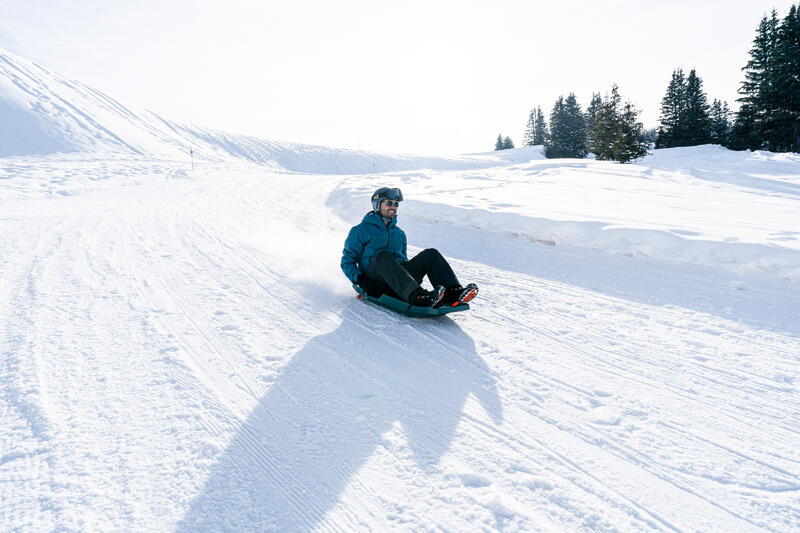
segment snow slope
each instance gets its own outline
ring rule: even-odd
[[[151,159],[190,160],[190,149],[196,159],[212,161],[242,160],[276,168],[301,172],[344,173],[373,173],[388,170],[428,168],[453,169],[495,165],[504,159],[493,154],[480,154],[471,156],[431,157],[391,154],[380,154],[264,140],[251,136],[230,134],[199,126],[182,125],[151,112],[135,110],[94,89],[69,79],[0,48],[0,157],[72,152],[98,154],[104,157],[120,157],[141,156]],[[540,150],[529,150],[529,157],[543,157]]]
[[[287,157],[314,167],[315,174],[284,169],[274,156],[260,161],[221,150],[192,168],[182,153],[124,150],[98,133],[105,146],[52,152],[65,135],[39,136],[0,165],[0,531],[472,531],[790,531],[800,529],[800,395],[800,262],[798,258],[800,165],[796,155],[729,152],[716,147],[662,150],[632,166],[585,160],[542,160],[535,149],[464,158],[452,170],[425,168],[423,160],[377,157],[387,165],[379,175],[340,174],[354,153],[286,145]],[[415,252],[433,245],[449,257],[460,279],[479,283],[482,291],[469,312],[438,319],[407,319],[358,300],[337,266],[346,232],[369,207],[368,193],[384,183],[404,188],[399,220]],[[54,123],[51,114],[26,112],[28,126]],[[93,102],[72,103],[86,115],[101,116]]]

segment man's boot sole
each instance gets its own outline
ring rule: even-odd
[[[469,303],[476,296],[478,292],[478,288],[472,288],[462,293],[459,298],[455,305]]]

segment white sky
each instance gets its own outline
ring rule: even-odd
[[[529,110],[539,104],[548,116],[556,97],[574,92],[585,109],[593,91],[605,93],[615,81],[624,99],[630,99],[643,112],[641,118],[648,128],[657,125],[660,102],[674,68],[697,69],[710,100],[721,98],[733,105],[759,20],[774,7],[782,19],[794,2],[787,0],[675,1],[593,0],[471,2],[467,1],[260,1],[162,0],[118,1],[1,0],[0,5],[0,46],[105,92],[124,103],[149,109],[172,119],[279,140],[393,152],[432,153],[465,153],[492,150],[498,132],[520,144]]]

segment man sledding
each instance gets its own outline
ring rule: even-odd
[[[409,260],[407,256],[407,242],[405,233],[397,225],[396,212],[403,197],[399,188],[381,187],[371,196],[372,211],[368,212],[360,223],[351,229],[345,242],[341,263],[341,267],[346,276],[369,295],[375,297],[385,294],[398,298],[414,306],[423,307],[457,306],[471,301],[478,294],[478,287],[473,283],[461,286],[448,262],[436,249],[430,248],[424,250]],[[426,274],[434,289],[429,291],[420,286]]]

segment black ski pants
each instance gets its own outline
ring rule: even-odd
[[[396,295],[409,302],[411,293],[419,287],[426,275],[433,286],[441,285],[445,288],[460,284],[448,262],[436,249],[429,248],[424,250],[408,261],[398,262],[389,251],[381,252],[371,260],[366,273],[367,277],[380,283],[382,292]]]

